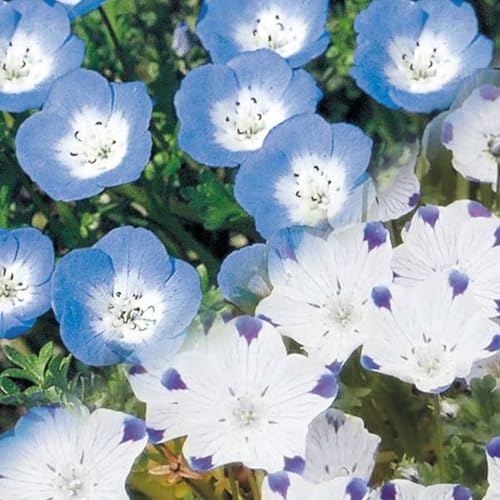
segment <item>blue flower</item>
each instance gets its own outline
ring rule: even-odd
[[[59,4],[63,6],[67,11],[68,15],[70,19],[74,19],[87,13],[95,9],[104,4],[107,0],[46,0],[46,2],[52,5],[55,4]]]
[[[255,218],[258,231],[267,239],[280,229],[298,225],[315,227],[328,225],[341,226],[361,219],[363,205],[364,181],[369,178],[366,173],[371,154],[372,141],[357,127],[343,123],[330,125],[318,115],[305,114],[290,119],[273,130],[268,136],[262,149],[244,162],[236,178],[235,195],[240,204]]]
[[[70,22],[64,9],[60,6],[49,6],[41,0],[19,0],[2,5],[0,9],[0,111],[21,112],[31,108],[37,108],[43,105],[51,87],[58,78],[81,65],[84,57],[85,46],[83,41],[71,34]]]
[[[150,364],[156,358],[167,357],[179,348],[183,338],[182,334],[197,312],[201,300],[200,279],[194,268],[183,261],[170,257],[162,244],[154,234],[147,230],[122,227],[112,231],[91,248],[74,250],[62,258],[54,273],[52,289],[52,302],[56,317],[60,323],[62,339],[68,350],[84,363],[94,366],[107,365],[126,361],[134,363]]]
[[[205,0],[197,27],[197,33],[215,63],[223,63],[242,52],[260,49],[271,49],[288,61],[293,68],[302,66],[325,51],[330,41],[330,36],[326,31],[326,23],[328,11],[328,0],[253,0],[241,0],[237,3],[232,0]]]
[[[31,228],[21,228],[23,229],[6,230],[0,229],[0,338],[13,338],[22,334],[34,324],[37,318],[50,309],[50,280],[54,265],[54,249],[51,241],[38,230]]]
[[[270,283],[267,270],[268,246],[264,244],[254,244],[232,252],[222,263],[220,271],[217,277],[218,285],[224,297],[242,310],[247,313],[253,313],[259,301],[270,294],[272,287]]]
[[[83,199],[99,193],[106,187],[128,183],[137,179],[149,160],[152,144],[148,128],[152,111],[152,104],[143,82],[121,83],[110,83],[96,72],[81,69],[73,72],[60,79],[54,86],[42,110],[28,118],[21,126],[16,137],[16,153],[21,166],[28,175],[53,199],[66,201]]]
[[[491,40],[479,34],[476,16],[470,4],[466,2],[454,2],[450,0],[399,0],[375,0],[356,17],[355,26],[358,36],[353,68],[351,73],[360,87],[379,102],[392,109],[401,108],[415,112],[427,112],[448,107],[455,97],[462,81],[478,69],[488,66],[492,58],[494,44]]]
[[[295,115],[306,112],[313,112],[322,94],[311,76],[303,70],[293,70],[279,55],[267,50],[261,50],[237,56],[225,65],[208,64],[191,71],[184,80],[175,98],[175,105],[180,122],[179,147],[199,162],[215,167],[220,166],[235,167],[261,147],[268,133],[278,124]]]
[[[148,438],[144,421],[121,412],[100,408],[91,413],[85,408],[65,408],[50,406],[32,408],[28,413],[20,418],[13,431],[0,436],[0,497],[12,500],[33,499],[53,499],[86,498],[95,500],[110,499],[128,499],[125,482],[134,462],[146,446]]]

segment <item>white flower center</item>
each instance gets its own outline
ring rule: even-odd
[[[93,496],[93,490],[96,485],[90,477],[90,470],[81,464],[73,464],[57,467],[47,464],[48,469],[53,473],[49,480],[49,486],[54,492],[55,498],[59,499],[68,498],[82,500],[91,500]]]
[[[18,93],[31,90],[48,77],[52,67],[52,59],[47,55],[43,54],[38,43],[21,34],[15,36],[12,41],[0,40],[0,91],[6,93]]]
[[[109,119],[101,116],[97,110],[86,109],[74,116],[71,125],[72,133],[62,138],[56,148],[58,152],[59,160],[70,168],[73,174],[77,177],[83,179],[91,178],[112,170],[120,165],[126,154],[129,128],[127,122],[121,115],[113,114]]]
[[[116,332],[118,338],[123,339],[132,333],[143,333],[154,327],[158,319],[155,306],[145,304],[143,294],[139,292],[130,295],[117,289],[112,295],[107,307],[108,315],[108,322]]]
[[[280,203],[288,207],[290,216],[294,223],[299,224],[314,226],[327,219],[329,214],[337,212],[343,205],[347,196],[344,186],[345,174],[342,168],[334,164],[325,164],[325,160],[312,156],[296,157],[292,162],[292,168],[293,176],[288,175],[283,177],[277,182],[275,196]]]
[[[250,87],[240,91],[235,98],[217,102],[210,111],[210,118],[215,127],[215,141],[229,151],[247,151],[256,150],[262,147],[265,138],[271,129],[286,119],[286,111],[282,103],[274,101],[267,96],[265,92]]]
[[[241,24],[236,27],[234,34],[235,41],[239,44],[242,51],[249,51],[266,48],[274,51],[285,58],[292,56],[300,51],[308,34],[308,27],[303,19],[292,16],[276,7],[271,7],[258,13],[254,21]]]
[[[257,406],[252,398],[248,396],[244,396],[236,398],[236,405],[232,413],[238,427],[250,427],[255,425],[260,419],[259,412]]]
[[[0,313],[9,310],[26,301],[29,295],[28,289],[29,287],[22,277],[17,276],[15,271],[4,266],[0,266]]]
[[[326,306],[329,313],[329,319],[336,327],[336,331],[352,331],[356,333],[358,332],[358,328],[362,321],[364,316],[363,311],[363,303],[355,293],[343,292],[340,293],[332,297],[330,303]]]
[[[385,70],[391,84],[404,91],[415,93],[426,93],[439,90],[456,76],[460,67],[459,59],[449,52],[445,41],[433,34],[423,34],[418,41],[402,37],[397,37],[392,40],[389,46],[389,54],[392,61]]]

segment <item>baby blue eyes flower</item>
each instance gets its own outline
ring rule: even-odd
[[[500,86],[484,85],[472,92],[472,93],[459,108],[452,111],[445,119],[442,125],[441,139],[444,146],[452,152],[453,157],[452,162],[455,169],[466,178],[473,181],[490,183],[496,186],[500,161]]]
[[[488,466],[488,480],[489,488],[483,500],[495,500],[500,498],[500,436],[496,436],[490,440],[486,446],[486,454]]]
[[[180,148],[201,163],[215,167],[221,166],[236,167],[257,150],[261,148],[268,133],[276,126],[294,115],[314,111],[317,103],[322,95],[313,78],[303,70],[294,70],[278,55],[268,50],[261,50],[236,56],[225,65],[217,64],[208,64],[191,71],[184,80],[175,97],[175,104],[180,123],[179,140]]]
[[[240,204],[255,218],[258,231],[265,237],[271,237],[277,230],[297,225],[317,227],[329,224],[334,227],[361,220],[365,182],[368,178],[366,171],[371,157],[372,141],[357,127],[344,123],[330,125],[318,115],[305,114],[288,120],[270,133],[261,150],[247,159],[242,165],[235,184],[235,195]]]
[[[166,357],[179,348],[183,338],[182,334],[197,312],[201,299],[200,280],[195,269],[183,261],[170,257],[161,242],[148,230],[123,227],[112,231],[91,248],[72,251],[61,259],[54,273],[52,288],[52,303],[56,317],[60,323],[62,339],[66,346],[78,359],[92,366],[107,365],[126,361],[148,365],[153,362],[155,357]]]
[[[87,13],[95,9],[104,4],[107,0],[45,0],[51,5],[55,4],[59,4],[63,6],[67,11],[68,15],[70,19],[74,19]]]
[[[287,60],[293,68],[302,66],[325,51],[329,43],[330,37],[326,30],[328,7],[328,0],[264,0],[260,1],[250,0],[241,0],[237,3],[232,0],[205,0],[197,27],[197,33],[206,49],[209,51],[214,63],[223,63],[242,52],[264,49],[272,50]]]
[[[64,9],[60,6],[49,6],[41,0],[18,0],[14,2],[2,5],[0,9],[0,111],[21,112],[31,108],[38,108],[44,103],[51,87],[58,78],[80,66],[84,57],[84,42],[71,34],[70,22]]]
[[[32,409],[19,420],[14,430],[0,437],[0,497],[8,500],[51,499],[125,500],[129,498],[125,488],[125,482],[134,462],[144,449],[148,440],[144,421],[126,414],[106,409],[98,409],[91,414],[84,408],[73,410],[56,407],[38,407]]]
[[[493,42],[478,33],[477,20],[473,9],[468,2],[453,2],[449,0],[399,0],[374,0],[367,9],[361,12],[356,19],[355,28],[358,34],[354,65],[351,73],[360,87],[379,102],[390,108],[402,108],[414,112],[427,112],[448,107],[455,97],[461,82],[477,70],[488,66],[492,58]]]
[[[149,160],[152,144],[148,129],[152,111],[152,103],[142,82],[122,83],[110,83],[96,72],[81,69],[73,72],[60,79],[53,87],[42,111],[34,114],[21,125],[16,137],[16,153],[23,170],[53,199],[66,201],[83,199],[99,193],[106,187],[128,183],[137,179]]]
[[[54,251],[52,243],[49,238],[41,234],[38,230],[31,228],[21,228],[23,229],[6,230],[0,229],[0,338],[13,338],[22,334],[32,326],[38,317],[45,313],[50,307],[50,280],[54,265]]]

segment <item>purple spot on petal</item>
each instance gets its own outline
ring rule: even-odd
[[[361,364],[365,369],[370,370],[376,370],[380,369],[381,366],[374,361],[371,357],[364,355],[361,358]]]
[[[456,500],[468,500],[472,498],[471,493],[469,489],[463,486],[459,485],[456,485],[453,491],[453,499]]]
[[[208,455],[210,456],[202,457],[190,457],[190,465],[193,470],[198,471],[204,472],[209,470],[213,468],[212,457],[213,459],[212,455]]]
[[[500,335],[495,335],[492,341],[486,349],[487,350],[491,352],[495,352],[500,350]]]
[[[410,207],[415,207],[418,203],[420,199],[420,193],[415,193],[409,198],[409,202],[408,203]]]
[[[385,227],[381,223],[377,222],[366,223],[364,230],[364,241],[367,241],[368,245],[368,250],[370,251],[384,244],[387,240],[387,231]]]
[[[500,458],[500,436],[498,436],[491,439],[486,446],[486,449],[489,456],[493,458]]]
[[[351,500],[362,500],[366,495],[368,490],[366,482],[363,480],[358,478],[354,478],[348,485],[346,489],[346,493],[350,495]]]
[[[335,375],[331,374],[326,374],[321,376],[321,377],[316,385],[310,392],[318,395],[325,398],[332,398],[336,396],[338,390],[338,386],[337,381]]]
[[[499,96],[500,98],[500,88],[492,85],[485,85],[480,88],[479,92],[481,97],[486,100],[495,101]]]
[[[298,456],[296,456],[291,458],[287,457],[284,457],[284,470],[290,472],[301,474],[303,473],[305,466],[305,461],[302,457]]]
[[[453,127],[452,123],[446,121],[442,124],[441,135],[441,142],[444,144],[449,144],[453,139]]]
[[[336,375],[337,375],[340,373],[342,366],[343,366],[341,362],[337,361],[333,361],[331,364],[327,365],[326,364],[326,368]]]
[[[386,483],[382,488],[380,498],[382,500],[395,500],[396,498],[396,489],[394,484],[392,483]]]
[[[500,245],[500,227],[498,227],[495,232],[495,242],[493,246],[495,247]]]
[[[258,317],[260,319],[270,324],[275,327],[281,326],[280,325],[280,324],[275,322],[270,318],[267,316],[263,314],[259,314]]]
[[[146,434],[146,430],[145,425],[143,421],[137,418],[129,418],[125,420],[124,429],[123,435],[121,443],[132,441],[138,441],[142,439]]]
[[[454,270],[449,273],[448,280],[449,285],[453,288],[453,297],[455,297],[462,294],[468,289],[469,279],[467,275],[457,270]]]
[[[498,312],[500,312],[500,299],[496,299],[495,301],[496,307]]]
[[[332,409],[326,413],[325,417],[328,425],[333,427],[335,430],[335,432],[338,432],[339,428],[345,424],[346,419],[345,414],[340,411]]]
[[[390,290],[386,287],[376,287],[372,289],[372,299],[374,303],[377,307],[386,309],[391,310],[391,302],[392,296]]]
[[[478,217],[491,217],[491,211],[480,203],[475,201],[470,201],[468,204],[468,212],[470,216],[475,218]]]
[[[149,441],[153,443],[157,443],[162,442],[165,430],[158,430],[150,428],[147,428],[146,431],[148,435]]]
[[[426,206],[421,208],[417,211],[422,220],[431,226],[434,227],[439,217],[440,213],[439,208],[435,206]]]
[[[464,176],[465,179],[471,182],[478,183],[482,182],[478,179],[472,176],[467,175],[469,176]]]
[[[272,491],[281,495],[285,500],[287,497],[287,492],[290,485],[290,481],[288,475],[284,472],[279,472],[277,473],[269,474],[267,480],[268,478],[268,483]]]
[[[245,338],[249,346],[253,340],[258,338],[259,332],[261,331],[263,324],[259,319],[253,318],[249,316],[244,316],[237,319],[236,323],[236,327],[240,336]]]
[[[171,390],[184,390],[188,388],[182,379],[181,376],[177,370],[173,368],[169,368],[163,375],[161,379],[161,383],[166,389]]]
[[[132,375],[139,375],[147,373],[147,371],[143,366],[137,365],[135,366],[134,366],[129,370],[129,374]]]

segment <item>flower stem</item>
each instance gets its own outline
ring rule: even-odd
[[[446,480],[445,463],[444,448],[443,431],[441,414],[440,399],[439,395],[435,394],[432,399],[433,405],[433,409],[435,425],[434,434],[434,450],[435,450],[440,482],[444,483]]]
[[[233,468],[230,466],[228,467],[227,468],[227,472],[230,485],[231,491],[232,500],[239,500],[239,497],[240,498],[238,485],[236,480],[235,477]]]
[[[257,482],[255,474],[255,471],[249,470],[248,473],[248,478],[250,487],[252,494],[252,500],[261,500],[261,497],[260,488]]]
[[[204,499],[207,500],[218,500],[212,489],[208,484],[202,481],[197,481],[186,478],[183,480]]]

